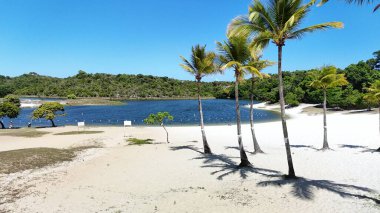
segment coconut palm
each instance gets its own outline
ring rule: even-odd
[[[261,60],[262,54],[261,56],[261,51],[252,51],[250,60],[248,63],[248,65],[255,68],[259,71],[260,71],[259,75],[256,74],[258,73],[254,70],[255,71],[250,71],[251,76],[250,107],[250,121],[251,131],[253,142],[254,150],[254,154],[260,153],[264,153],[259,145],[259,144],[256,137],[254,127],[254,119],[253,114],[254,108],[253,110],[254,101],[254,97],[253,93],[255,78],[259,78],[268,77],[268,75],[266,74],[261,73],[261,71],[265,68],[274,64],[275,63],[265,60]]]
[[[376,80],[374,83],[373,82],[369,88],[367,88],[367,93],[364,97],[367,101],[373,103],[373,104],[377,104],[379,107],[379,133],[380,131],[380,80]],[[379,150],[380,152],[380,147]]]
[[[347,85],[349,83],[348,82],[345,77],[344,74],[337,74],[337,68],[333,66],[325,66],[319,71],[312,73],[312,74],[314,78],[310,85],[311,87],[322,90],[324,95],[323,108],[323,117],[324,133],[324,137],[322,150],[330,149],[329,146],[327,136],[327,120],[326,116],[327,106],[327,90],[330,88]]]
[[[259,71],[255,68],[247,65],[250,59],[250,50],[248,47],[247,37],[243,36],[236,36],[232,37],[229,37],[228,40],[222,43],[217,41],[217,48],[220,53],[219,59],[222,66],[221,69],[224,70],[230,68],[234,69],[235,79],[235,91],[236,113],[237,129],[238,141],[240,153],[241,162],[239,166],[242,167],[249,166],[251,165],[245,152],[243,145],[241,129],[241,121],[239,101],[239,82],[244,78],[244,74],[249,70],[252,72],[256,72],[257,75],[261,75]]]
[[[202,137],[203,141],[204,153],[206,154],[210,154],[211,150],[208,144],[204,127],[203,114],[201,98],[201,81],[204,76],[208,75],[213,74],[219,71],[215,65],[216,54],[212,52],[206,52],[206,46],[195,45],[197,46],[192,47],[192,53],[190,61],[184,58],[185,57],[180,56],[184,64],[179,64],[182,68],[194,76],[197,82],[198,92],[198,106],[200,117],[200,121]]]
[[[249,8],[249,14],[244,16],[240,16],[234,19],[228,27],[229,35],[246,35],[255,36],[250,46],[262,49],[266,47],[271,40],[278,48],[278,67],[279,89],[279,96],[281,108],[281,115],[283,130],[285,144],[289,169],[288,176],[290,178],[296,177],[294,170],[291,153],[289,139],[285,117],[285,108],[283,84],[282,71],[282,49],[288,39],[299,39],[307,33],[330,28],[342,28],[343,24],[340,22],[329,22],[315,25],[303,28],[300,28],[301,23],[310,11],[310,7],[315,4],[315,0],[313,0],[307,4],[302,5],[302,0],[269,0],[268,4],[265,7],[259,0],[255,0],[253,4]]]

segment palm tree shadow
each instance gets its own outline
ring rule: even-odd
[[[366,187],[362,187],[353,185],[336,183],[332,181],[326,180],[312,180],[304,178],[288,179],[281,178],[281,179],[272,180],[268,181],[264,181],[257,183],[257,186],[264,187],[270,186],[281,187],[286,185],[290,185],[292,187],[291,194],[296,197],[305,200],[312,200],[315,196],[314,190],[325,190],[339,195],[344,198],[355,198],[367,200],[371,200],[377,204],[380,204],[380,199],[379,199],[365,195],[365,193],[375,193],[376,191]]]
[[[314,147],[315,146],[307,145],[289,145],[293,148],[306,148],[311,149],[316,151],[320,150]]]
[[[224,177],[238,173],[242,179],[246,179],[250,174],[258,174],[270,177],[276,177],[282,174],[278,171],[262,168],[252,166],[248,167],[239,167],[237,163],[231,159],[237,158],[235,159],[241,159],[238,157],[232,157],[222,154],[204,154],[197,148],[192,145],[185,145],[183,146],[174,146],[169,148],[173,151],[184,150],[190,150],[198,153],[202,155],[192,158],[192,160],[201,160],[203,164],[200,168],[212,168],[216,170],[212,172],[211,171],[211,175],[216,175],[218,180],[223,180]]]
[[[184,145],[182,146],[172,146],[171,145],[170,150],[174,151],[183,150],[190,150],[196,152],[200,154],[205,154],[198,149],[198,148],[193,145]]]
[[[279,171],[252,166],[246,167],[239,167],[237,163],[228,156],[224,155],[210,155],[208,156],[200,156],[192,159],[202,160],[204,165],[200,168],[212,168],[216,170],[212,172],[211,171],[211,175],[217,175],[217,180],[223,180],[227,176],[237,174],[239,174],[240,178],[245,179],[251,174],[258,174],[263,175],[269,177],[275,177],[281,174]],[[235,157],[239,159],[241,158]]]
[[[364,153],[370,152],[371,153],[380,152],[380,148],[378,149],[373,149],[366,147],[368,146],[356,145],[344,144],[340,144],[339,147],[342,148],[358,149],[362,149],[361,152]]]
[[[230,149],[234,149],[235,150],[240,151],[239,147],[233,146],[225,146],[226,151],[227,150]],[[253,152],[247,151],[244,147],[245,151],[246,152],[251,154],[255,154]]]

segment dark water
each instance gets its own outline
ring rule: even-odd
[[[66,116],[62,117],[57,117],[54,122],[58,125],[77,125],[77,122],[85,121],[86,125],[115,125],[122,126],[124,120],[131,120],[133,125],[144,125],[143,120],[151,113],[155,113],[161,111],[167,111],[174,116],[174,120],[168,123],[168,125],[198,125],[199,121],[198,104],[197,100],[153,100],[149,101],[128,101],[125,105],[113,106],[66,106],[65,109]],[[225,100],[217,99],[215,100],[204,100],[203,104],[204,120],[205,124],[232,124],[236,123],[235,110],[235,100]],[[41,119],[32,121],[30,117],[34,108],[23,108],[20,115],[17,119],[13,119],[13,126],[19,127],[27,126],[27,122],[31,122],[33,126],[49,126],[51,122]],[[279,115],[274,112],[262,110],[254,110],[254,117],[256,122],[265,122],[279,120]],[[249,108],[243,106],[249,104],[249,101],[241,100],[241,115],[243,123],[249,123]],[[9,119],[4,119],[5,126],[9,124]]]

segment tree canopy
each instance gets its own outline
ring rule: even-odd
[[[57,102],[46,102],[33,111],[32,116],[33,119],[38,119],[43,118],[51,121],[53,127],[55,127],[55,124],[53,120],[54,120],[56,116],[64,116],[64,106],[61,104]]]

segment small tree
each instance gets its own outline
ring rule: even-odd
[[[324,67],[319,71],[313,73],[313,78],[314,78],[310,86],[323,91],[324,97],[323,108],[323,112],[324,134],[324,139],[323,146],[322,150],[329,149],[329,147],[327,137],[327,123],[326,119],[327,101],[327,89],[341,86],[349,84],[344,75],[345,74],[337,74],[337,68],[333,66],[327,66],[325,67]]]
[[[9,102],[14,104],[18,107],[22,106],[21,105],[21,103],[19,97],[15,95],[10,94],[4,97],[4,102]]]
[[[11,119],[15,118],[19,115],[20,109],[16,104],[7,101],[3,103],[0,103],[0,119],[1,119],[5,117],[7,117]],[[0,120],[0,124],[2,129],[5,129],[5,127],[2,121]]]
[[[144,123],[148,124],[149,125],[161,125],[164,129],[166,133],[167,137],[167,143],[169,143],[169,137],[168,132],[164,124],[164,121],[170,121],[174,119],[174,117],[168,112],[159,112],[156,114],[150,114],[145,120],[144,118]]]
[[[65,116],[64,111],[64,106],[61,104],[57,102],[46,102],[33,111],[32,118],[35,119],[45,118],[45,119],[50,121],[52,125],[52,127],[56,127],[55,123],[54,122],[54,118],[57,116]]]

